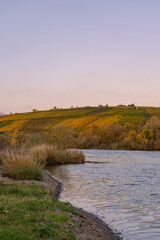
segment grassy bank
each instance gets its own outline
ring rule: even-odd
[[[98,240],[118,240],[119,238],[106,224],[95,216],[80,209],[74,208],[68,203],[62,203],[58,200],[54,198],[60,190],[60,186],[58,182],[52,178],[44,171],[43,181],[13,181],[12,179],[3,176],[3,167],[0,167],[0,240],[38,240],[42,239],[67,240]]]
[[[0,182],[0,239],[3,240],[18,240],[16,239],[25,240],[43,239],[66,240],[72,240],[76,239],[75,232],[76,225],[74,220],[70,216],[71,213],[76,214],[75,210],[67,203],[60,202],[56,199],[52,199],[50,196],[51,192],[46,188],[42,186],[38,186],[33,184],[21,183],[6,183]]]

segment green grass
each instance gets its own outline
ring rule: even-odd
[[[27,165],[25,168],[13,170],[10,175],[7,175],[14,179],[23,180],[42,180],[43,178],[42,171],[39,170],[39,169],[31,167],[27,167]]]
[[[76,225],[73,219],[70,217],[68,213],[76,214],[75,210],[67,203],[63,203],[57,200],[50,197],[51,191],[44,187],[36,185],[23,183],[6,183],[0,182],[0,240],[34,240],[38,239],[71,240],[76,240],[75,231]]]

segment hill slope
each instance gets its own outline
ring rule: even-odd
[[[16,128],[17,128],[21,131],[30,132],[35,132],[48,129],[53,127],[58,126],[64,125],[72,127],[78,131],[83,131],[90,128],[95,125],[98,126],[102,126],[118,122],[123,125],[128,122],[135,124],[142,124],[146,122],[151,116],[155,115],[160,119],[160,108],[152,107],[93,107],[84,108],[65,109],[34,112],[17,114],[10,115],[0,116],[0,133],[9,132]]]

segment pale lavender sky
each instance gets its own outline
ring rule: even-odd
[[[30,111],[34,108],[40,109],[48,109],[54,106],[63,107],[105,104],[113,105],[134,103],[137,105],[149,105],[160,106],[160,0],[26,0],[0,0],[0,112],[17,112]]]

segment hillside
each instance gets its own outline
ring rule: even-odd
[[[4,133],[9,132],[16,128],[17,128],[21,131],[30,132],[37,132],[42,130],[46,130],[53,127],[58,126],[66,125],[67,126],[72,127],[77,131],[83,131],[90,128],[95,125],[98,126],[102,126],[119,122],[123,126],[127,122],[138,125],[145,123],[151,116],[155,115],[160,119],[160,108],[152,107],[93,107],[88,107],[84,108],[64,109],[55,110],[41,111],[26,113],[16,114],[10,115],[0,116],[0,133]]]

